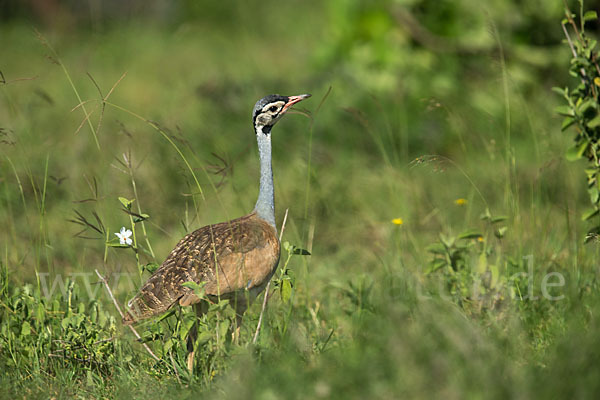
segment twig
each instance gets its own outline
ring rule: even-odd
[[[265,293],[260,314],[258,323],[253,339],[252,344],[255,345],[257,341],[261,326],[264,312],[265,311],[268,299],[268,295],[271,281],[270,279],[265,289]],[[282,236],[285,229],[289,208],[287,208],[285,213],[279,238],[280,243],[281,242]]]
[[[569,34],[566,28],[565,24],[561,24],[562,27],[568,43],[574,58],[577,57],[577,54]],[[585,85],[585,81],[584,78],[586,77],[586,73],[583,67],[579,69],[582,76],[581,80]]]
[[[176,377],[179,384],[181,384],[181,382],[179,374],[171,351],[169,353],[170,358],[172,363],[173,369],[175,372]]]
[[[566,0],[563,0],[564,5],[565,9],[565,15],[568,21],[577,35],[577,39],[581,42],[584,42],[578,30],[575,22],[572,17],[572,14],[569,8]],[[564,23],[561,23],[562,28],[574,58],[578,57],[575,49],[572,41],[566,27]],[[586,73],[583,67],[579,69],[582,76],[581,80],[584,85],[586,84],[585,77],[586,79]],[[583,18],[583,15],[580,16]]]
[[[99,278],[103,283],[105,287],[117,310],[123,319],[124,315],[122,311],[121,311],[120,307],[113,294],[111,290],[105,277],[102,276],[96,268],[95,271]],[[152,351],[146,343],[142,343],[143,346],[147,351],[155,360],[159,362],[161,361]],[[136,337],[140,340],[142,339],[138,333],[133,326],[129,325],[129,327]]]
[[[561,24],[563,31],[565,35],[570,48],[573,55],[573,57],[577,57],[577,54],[574,48],[573,42],[572,41],[570,37],[566,28],[565,24]]]

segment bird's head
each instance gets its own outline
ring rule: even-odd
[[[274,94],[258,100],[254,107],[253,114],[253,123],[257,133],[269,134],[271,129],[280,118],[295,104],[311,96],[310,94],[305,94],[294,96],[285,96]]]

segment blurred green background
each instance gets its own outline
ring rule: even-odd
[[[260,2],[0,0],[0,231],[0,258],[13,286],[36,281],[36,272],[62,276],[99,269],[107,274],[137,273],[136,260],[126,249],[105,248],[105,236],[74,222],[78,214],[112,234],[130,222],[117,197],[137,198],[134,208],[151,215],[145,226],[152,251],[141,252],[140,263],[161,262],[181,236],[193,229],[250,212],[257,196],[259,171],[250,112],[255,101],[270,93],[314,95],[274,128],[273,158],[278,225],[290,209],[284,239],[311,252],[312,256],[291,259],[295,293],[287,341],[278,342],[265,332],[264,355],[231,357],[218,372],[218,381],[195,387],[231,398],[330,397],[399,398],[442,397],[591,397],[599,385],[591,377],[598,372],[597,311],[598,244],[582,245],[587,225],[579,220],[588,203],[582,164],[565,162],[564,153],[573,140],[552,110],[563,101],[550,90],[576,82],[568,73],[570,54],[560,22],[564,15],[564,3],[518,0],[391,0],[269,1]],[[566,284],[554,292],[565,296],[561,301],[511,299],[511,274],[532,271],[537,297],[545,273],[560,272]],[[104,392],[88,381],[74,386],[95,397],[173,390],[187,396],[173,377],[128,384],[121,365],[114,386]],[[483,300],[466,293],[469,285],[489,277],[503,275],[502,285],[489,284]],[[438,270],[436,247],[454,248],[448,237],[466,248],[441,254],[448,268]],[[276,321],[287,306],[275,298],[269,320]],[[166,138],[180,149],[201,183],[200,193],[185,162]],[[130,297],[132,287],[124,285],[113,288],[121,302]],[[35,378],[29,393],[39,393],[51,378]],[[449,299],[432,289],[439,281],[450,291]],[[255,327],[259,308],[253,307],[248,318]],[[480,266],[483,271],[460,270],[462,264]],[[588,34],[597,32],[598,22],[589,23]],[[587,1],[585,9],[597,9],[600,3]],[[110,91],[109,106],[102,102]],[[578,12],[579,2],[568,5]]]

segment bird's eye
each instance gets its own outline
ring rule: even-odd
[[[275,112],[277,111],[277,107],[275,106],[271,106],[269,109],[270,112]]]

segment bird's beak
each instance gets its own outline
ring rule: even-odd
[[[287,112],[290,107],[299,102],[309,97],[311,97],[311,94],[301,94],[303,95],[291,96],[288,97],[288,101],[283,108],[281,113],[283,113]]]

